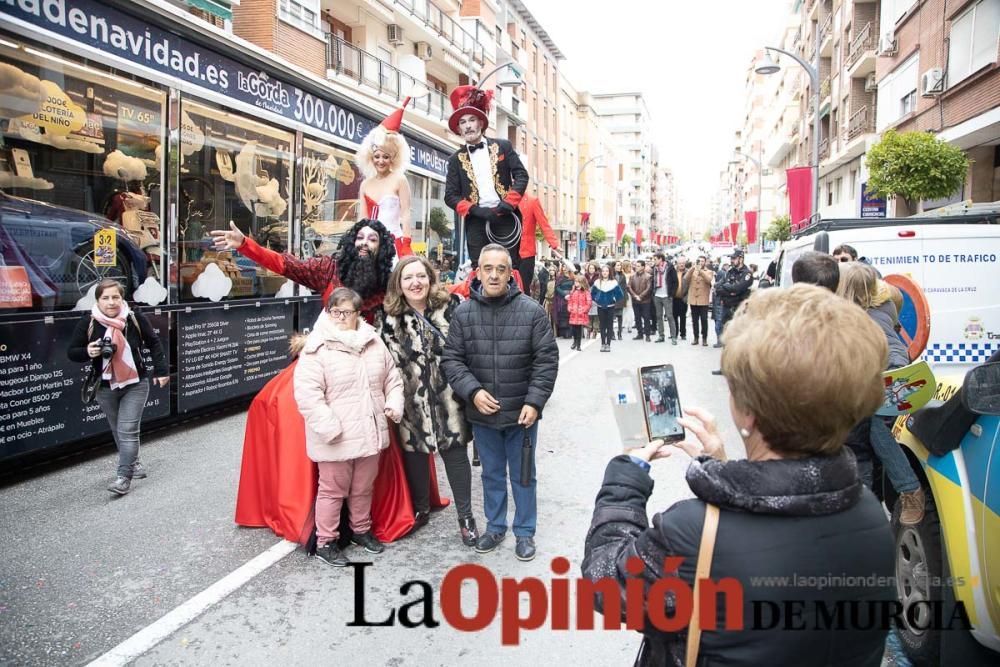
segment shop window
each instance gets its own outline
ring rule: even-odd
[[[277,252],[288,250],[290,210],[289,201],[292,135],[239,115],[192,102],[182,104],[180,124],[180,191],[178,216],[179,260],[179,281],[182,300],[205,298],[215,301],[225,298],[242,298],[274,295],[286,281],[236,253],[214,251],[209,236],[211,230],[228,229],[230,221],[263,246]]]
[[[426,235],[428,220],[428,205],[426,188],[429,178],[412,173],[407,173],[406,176],[411,192],[410,215],[412,234],[412,242],[416,243],[415,252],[419,252],[426,247]]]
[[[353,154],[310,139],[304,139],[300,194],[302,201],[302,244],[298,254],[303,257],[335,254],[341,237],[361,216],[359,210],[359,190],[363,176],[355,162]]]
[[[168,300],[161,278],[163,267],[161,207],[165,93],[153,87],[32,49],[1,42],[0,51],[0,227],[0,313],[14,310],[90,309],[95,285],[103,278],[115,278],[124,284],[127,299],[155,305]]]
[[[444,184],[438,181],[429,180],[428,224],[425,237],[427,244],[427,255],[441,260],[454,255],[454,215],[444,201]]]

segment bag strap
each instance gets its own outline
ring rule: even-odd
[[[702,630],[700,623],[700,581],[709,577],[718,528],[720,512],[716,505],[706,504],[706,511],[699,550],[694,582],[692,615],[688,630],[685,663],[687,667],[696,667]]]
[[[447,340],[438,327],[425,316],[417,311],[411,308],[411,312],[424,324],[430,328],[432,332],[438,336],[443,342]]]
[[[129,317],[136,329],[138,333],[143,347],[145,348],[146,346],[143,334],[142,333],[141,327],[134,312],[130,312]]]

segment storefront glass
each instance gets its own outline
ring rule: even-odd
[[[428,255],[437,259],[444,259],[438,255],[446,256],[452,251],[454,228],[454,214],[444,201],[444,183],[431,180],[429,184],[428,206],[426,238],[428,245]]]
[[[178,225],[181,300],[238,298],[273,296],[286,280],[266,270],[246,258],[228,251],[220,252],[213,249],[210,237],[211,230],[228,229],[231,222],[263,246],[277,252],[285,252],[289,246],[291,211],[289,196],[293,135],[251,120],[243,116],[186,100],[181,106],[180,131],[180,169]]]
[[[359,219],[358,205],[358,193],[363,176],[355,163],[353,154],[313,140],[305,139],[301,181],[302,213],[302,240],[301,257],[335,254],[340,236]]]
[[[410,214],[412,243],[414,252],[426,255],[427,205],[427,195],[426,190],[429,179],[412,173],[407,173],[407,180],[411,191]]]
[[[128,298],[147,304],[160,304],[168,297],[161,281],[164,227],[161,214],[162,185],[162,144],[165,133],[165,93],[152,86],[69,61],[33,48],[0,39],[0,306],[0,313],[22,310],[90,309],[97,281],[109,276],[125,284]]]

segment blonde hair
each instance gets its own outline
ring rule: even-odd
[[[582,275],[575,275],[574,281],[574,285],[582,287],[585,290],[589,291],[590,287],[587,281],[586,277]]]
[[[875,300],[878,293],[878,275],[875,269],[868,265],[858,262],[850,262],[840,264],[840,278],[837,290],[837,294],[866,310],[872,308],[875,304]]]
[[[757,428],[772,451],[791,456],[837,455],[851,427],[872,415],[883,401],[882,371],[887,366],[888,350],[885,335],[865,312],[822,287],[797,283],[787,290],[761,290],[743,304],[725,329],[721,367],[738,410],[754,416]]]
[[[429,310],[436,310],[448,302],[450,296],[446,289],[438,283],[437,273],[427,259],[420,255],[410,255],[400,259],[390,275],[383,304],[384,310],[387,315],[399,317],[410,308],[403,294],[401,284],[402,270],[407,266],[419,261],[424,267],[429,279],[428,306]]]
[[[394,173],[404,173],[409,167],[411,162],[409,145],[404,136],[400,133],[389,131],[380,125],[372,129],[363,140],[356,154],[356,162],[365,178],[374,177],[377,173],[373,159],[373,153],[377,150],[382,150],[393,155],[390,171]]]

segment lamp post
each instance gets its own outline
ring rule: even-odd
[[[577,205],[577,210],[575,223],[577,238],[576,250],[577,259],[582,261],[582,257],[579,257],[580,247],[581,229],[580,214],[582,213],[580,203],[580,179],[583,172],[588,165],[602,158],[604,155],[597,155],[584,162],[578,170],[575,183],[575,194]],[[603,168],[604,164],[599,164],[594,168]]]
[[[758,159],[746,154],[742,153],[738,147],[735,151],[737,156],[750,161],[757,167],[758,175],[757,215],[757,219],[758,233],[762,226],[762,178],[764,170],[761,158],[761,149],[758,145]],[[760,250],[760,242],[756,241],[757,247]]]
[[[819,160],[820,128],[820,92],[819,69],[820,65],[819,26],[817,22],[814,31],[814,42],[815,50],[814,63],[810,64],[798,55],[779,48],[770,46],[766,47],[765,60],[754,69],[756,73],[766,75],[778,72],[780,67],[770,56],[771,51],[783,54],[791,58],[807,71],[813,93],[814,113],[813,130],[812,159],[811,163],[813,195],[812,208],[812,216],[819,216]]]

